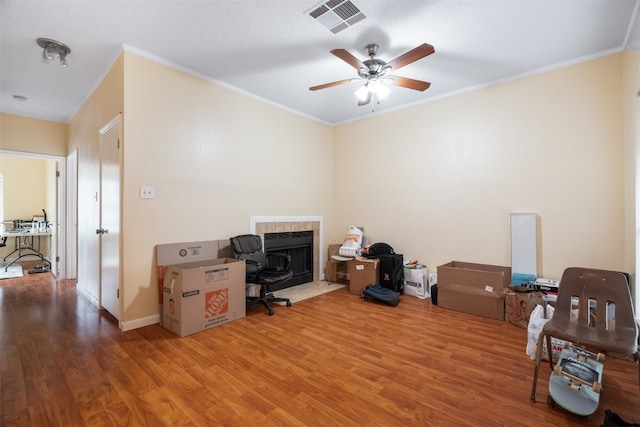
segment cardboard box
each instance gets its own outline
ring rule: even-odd
[[[330,244],[329,246],[328,244],[327,255],[328,255],[327,259],[331,259],[333,255],[339,255],[339,249],[341,246],[341,244]]]
[[[347,262],[343,261],[331,260],[331,259],[327,261],[325,271],[325,280],[330,281],[328,282],[347,284],[349,281],[349,277],[347,271]]]
[[[378,283],[379,279],[379,259],[369,259],[357,257],[353,260],[347,262],[347,268],[349,276],[349,294],[359,295],[362,289],[369,285]]]
[[[163,244],[156,245],[156,265],[158,294],[160,310],[162,314],[163,298],[164,268],[171,265],[183,264],[192,262],[233,257],[229,239],[223,240],[187,242]],[[161,316],[161,325],[163,320]]]
[[[163,297],[163,326],[167,329],[182,337],[207,329],[215,327],[246,316],[245,265],[244,261],[228,258],[210,260],[167,266],[164,272]]]
[[[445,308],[500,320],[504,320],[504,290],[508,288],[511,280],[511,268],[507,267],[453,261],[437,267],[438,285],[438,306]]]
[[[338,255],[341,244],[332,244],[328,246],[327,255],[327,260],[325,270],[325,280],[331,282],[338,283],[347,284],[349,280],[347,269],[347,265],[346,261],[341,261],[332,259],[332,255]]]
[[[505,298],[505,320],[522,328],[528,328],[529,321],[532,311],[535,309],[536,305],[542,305],[544,301],[544,294],[541,292],[517,293],[512,291],[507,291]]]

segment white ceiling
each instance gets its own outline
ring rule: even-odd
[[[225,85],[287,109],[329,124],[338,124],[485,85],[625,50],[640,50],[639,0],[351,0],[367,18],[336,35],[305,13],[319,2],[315,0],[13,0],[0,0],[0,110],[5,112],[61,122],[70,120],[121,52],[125,49]],[[313,92],[308,87],[358,76],[356,70],[329,52],[341,47],[362,60],[367,59],[364,48],[369,42],[380,45],[377,56],[387,62],[425,42],[435,46],[435,53],[398,70],[392,74],[432,82],[431,87],[424,92],[393,86],[391,94],[377,105],[358,107],[354,92],[363,83],[357,82]],[[62,41],[71,48],[67,68],[41,62],[42,49],[35,43],[38,36]],[[28,101],[16,101],[12,95],[26,96]]]

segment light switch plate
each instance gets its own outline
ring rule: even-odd
[[[152,186],[140,186],[140,199],[154,199],[155,195],[155,188]]]

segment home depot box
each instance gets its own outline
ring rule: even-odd
[[[508,289],[511,279],[511,268],[491,265],[453,261],[437,267],[438,285],[438,306],[477,315],[504,320],[504,289]]]
[[[379,259],[369,259],[357,257],[353,260],[347,261],[347,269],[349,276],[349,293],[359,295],[362,289],[369,285],[376,284],[379,280],[378,276],[379,264]]]
[[[232,321],[246,316],[245,262],[228,258],[217,259],[167,266],[164,271],[163,296],[163,326],[178,335],[182,337]]]

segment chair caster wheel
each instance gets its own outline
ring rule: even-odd
[[[274,311],[272,310],[268,310],[268,314],[269,316],[273,316],[274,315]]]
[[[287,307],[291,307],[292,305],[291,301],[287,301],[286,304]]]

